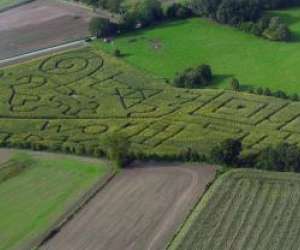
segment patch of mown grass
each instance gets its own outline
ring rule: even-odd
[[[231,27],[218,24],[205,19],[196,18],[183,21],[177,21],[164,24],[147,29],[138,31],[121,36],[109,45],[98,41],[94,43],[95,47],[111,52],[117,48],[125,55],[124,59],[131,64],[156,76],[171,79],[175,77],[176,72],[181,72],[188,67],[204,64],[210,64],[216,76],[214,87],[230,89],[230,81],[232,77],[239,79],[243,89],[263,87],[267,87],[275,91],[281,89],[288,93],[300,93],[300,73],[298,66],[300,63],[300,8],[296,8],[274,12],[280,16],[288,23],[290,28],[293,33],[293,41],[288,43],[282,42],[272,42],[243,32]],[[153,46],[154,43],[160,45],[157,47]]]
[[[26,248],[29,242],[47,230],[65,211],[68,207],[72,204],[82,195],[97,181],[106,174],[108,169],[105,166],[73,159],[69,157],[61,157],[57,156],[57,159],[44,157],[43,158],[35,157],[28,168],[20,173],[0,184],[0,250]],[[27,157],[19,155],[17,162],[21,164],[24,158],[24,164],[28,164]]]
[[[300,229],[299,222],[300,215],[299,211],[300,197],[300,175],[281,173],[273,173],[261,171],[249,170],[233,170],[221,176],[209,190],[190,216],[185,224],[168,249],[172,250],[193,249],[292,249],[298,246],[298,233]]]

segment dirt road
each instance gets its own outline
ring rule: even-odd
[[[177,166],[163,165],[159,166],[149,163],[149,164],[126,169],[116,177],[67,224],[62,229],[60,232],[42,246],[42,249],[55,250],[121,250],[159,250],[164,248],[182,223],[205,190],[206,185],[213,180],[215,173],[215,169],[211,166]]]

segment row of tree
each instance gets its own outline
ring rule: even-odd
[[[174,3],[170,5],[165,8],[163,8],[160,0],[145,0],[143,1],[139,1],[129,6],[125,7],[121,10],[119,10],[121,14],[121,22],[117,24],[113,23],[108,20],[96,17],[92,19],[90,26],[91,35],[106,36],[114,35],[118,32],[126,32],[158,23],[159,23],[165,20],[176,19],[182,19],[190,17],[193,15],[191,8],[188,5],[179,3]]]
[[[299,101],[299,95],[297,93],[290,95],[287,94],[283,91],[282,90],[272,91],[268,88],[257,87],[259,88],[252,90],[254,89],[249,90],[249,93],[257,94],[259,95],[272,96],[283,99],[288,99],[294,101]]]
[[[220,23],[234,26],[244,31],[252,33],[258,36],[262,36],[268,39],[276,41],[289,41],[291,38],[291,34],[287,25],[278,17],[270,17],[265,14],[265,10],[268,9],[279,8],[294,5],[300,3],[300,1],[292,0],[283,1],[279,0],[265,0],[261,1],[255,0],[192,0],[191,8],[193,12],[198,15],[210,18]]]
[[[298,94],[296,93],[289,95],[287,94],[283,91],[282,90],[272,91],[268,88],[267,88],[257,87],[259,88],[247,90],[249,93],[254,94],[267,96],[271,96],[283,99],[288,99],[294,101],[299,101],[300,99]],[[241,89],[240,83],[238,79],[234,78],[232,78],[230,84],[231,89],[235,91],[240,91]]]
[[[175,3],[171,5],[164,9],[160,1],[158,0],[146,0],[137,2],[129,7],[123,9],[122,14],[121,22],[117,24],[112,22],[109,20],[97,17],[92,19],[90,25],[90,31],[92,35],[96,35],[99,37],[112,36],[119,32],[123,32],[122,33],[134,30],[140,28],[152,25],[156,23],[160,23],[164,20],[177,19],[181,19],[186,18],[192,16],[191,9],[186,5]]]
[[[289,41],[291,38],[291,33],[287,25],[279,17],[266,15],[264,10],[273,8],[293,5],[297,4],[300,0],[296,0],[284,2],[280,0],[263,0],[265,1],[252,0],[191,0],[185,4],[174,3],[163,8],[160,0],[148,0],[138,1],[127,6],[120,7],[121,0],[85,0],[81,0],[87,3],[108,8],[107,5],[112,6],[108,9],[113,9],[117,8],[122,17],[122,21],[118,25],[113,24],[108,21],[101,20],[102,24],[98,27],[98,33],[103,36],[108,35],[114,35],[117,31],[122,32],[127,32],[139,28],[162,22],[164,20],[187,18],[193,16],[198,16],[210,18],[220,23],[234,26],[244,31],[276,41]],[[95,20],[91,23],[95,28]]]
[[[297,145],[286,143],[281,143],[275,146],[271,146],[267,147],[257,154],[242,156],[241,154],[243,147],[242,143],[238,140],[234,139],[228,139],[217,145],[212,149],[210,155],[209,159],[214,162],[220,164],[226,165],[232,167],[243,167],[260,169],[265,170],[269,170],[285,172],[300,172],[300,149]]]

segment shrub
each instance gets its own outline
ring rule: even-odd
[[[119,49],[115,49],[113,53],[115,57],[121,57],[121,51]]]
[[[259,95],[262,95],[263,93],[263,89],[260,87],[256,89],[256,93]]]
[[[266,96],[272,96],[272,93],[270,89],[269,88],[265,88],[267,89],[264,89],[264,93],[262,93]]]
[[[211,67],[208,65],[203,64],[195,68],[189,68],[180,73],[177,74],[174,80],[174,85],[177,87],[191,88],[195,88],[205,86],[209,84],[212,80],[212,74]]]
[[[288,97],[284,91],[280,90],[279,90],[275,92],[274,95],[276,97],[286,99]]]

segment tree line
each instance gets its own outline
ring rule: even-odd
[[[300,4],[300,0],[226,0],[192,0],[191,5],[193,12],[200,16],[209,18],[223,24],[227,24],[238,28],[244,31],[255,34],[255,35],[264,37],[270,40],[279,41],[289,41],[291,38],[291,33],[287,25],[277,16],[270,16],[266,14],[266,10],[270,10],[275,9],[292,6]]]
[[[284,172],[300,172],[300,149],[298,145],[283,142],[278,144],[274,146],[271,145],[266,147],[258,153],[245,155],[242,154],[243,146],[240,140],[234,139],[228,139],[218,144],[212,148],[209,158],[212,162],[232,167],[248,168],[252,168],[264,170],[268,170]]]
[[[126,6],[122,4],[122,0],[80,0],[83,2],[91,5],[108,9],[111,11],[120,13],[122,18],[121,24],[116,25],[113,29],[109,27],[110,33],[107,33],[108,28],[105,28],[101,35],[103,36],[116,34],[117,31],[125,32],[144,27],[167,20],[174,19],[181,19],[193,16],[205,17],[213,20],[219,23],[233,26],[243,31],[275,41],[287,41],[291,40],[291,33],[288,26],[280,17],[270,15],[265,11],[300,5],[300,0],[191,0],[184,3],[175,3],[165,6],[163,6],[160,0],[148,0],[138,1],[132,4]],[[109,22],[104,24],[114,26],[114,25]],[[103,25],[98,29],[102,32]]]

